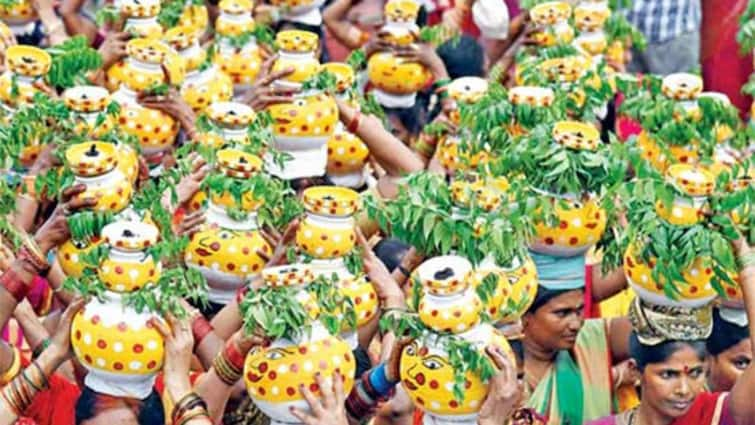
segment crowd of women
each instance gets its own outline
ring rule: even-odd
[[[653,1],[377,0],[171,1],[4,0],[0,2],[0,51],[5,61],[0,83],[0,166],[4,176],[0,186],[0,424],[393,424],[593,424],[598,425],[755,424],[755,272],[752,147],[746,84],[753,60],[740,51],[755,48],[755,31],[745,30],[755,11],[746,1]]]

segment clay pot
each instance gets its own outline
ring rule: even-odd
[[[149,395],[153,388],[156,373],[161,369],[164,355],[164,344],[162,336],[147,321],[159,318],[152,313],[147,312],[139,313],[131,307],[125,305],[122,295],[107,291],[101,301],[93,297],[74,318],[71,328],[71,343],[75,354],[81,365],[88,370],[85,380],[85,385],[95,391],[115,396],[143,399]]]
[[[139,37],[150,38],[158,38],[162,36],[163,30],[157,19],[161,9],[161,5],[159,0],[121,0],[120,4],[122,15],[126,17],[123,30],[130,32]]]
[[[151,225],[139,222],[119,221],[106,226],[101,232],[110,249],[109,255],[100,265],[98,272],[99,278],[110,291],[121,293],[133,292],[147,285],[156,283],[160,278],[162,267],[161,263],[145,252],[146,248],[156,243],[158,238],[158,229]]]
[[[118,166],[118,151],[115,145],[103,142],[86,142],[69,147],[66,151],[66,162],[75,174],[75,184],[83,183],[87,186],[86,191],[77,196],[84,198],[91,197],[98,200],[94,207],[95,211],[108,211],[116,213],[122,211],[129,203],[134,190],[131,183]]]

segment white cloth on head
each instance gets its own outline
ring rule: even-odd
[[[509,25],[509,13],[508,8],[503,0],[475,0],[471,10],[474,23],[480,30],[483,37],[491,39],[506,39],[508,35]]]

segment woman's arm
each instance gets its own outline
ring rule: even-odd
[[[752,350],[755,358],[755,253],[744,240],[740,240],[738,246],[738,256],[740,263],[740,284],[742,289],[748,322]],[[755,424],[755,405],[752,401],[752,395],[755,391],[755,362],[751,364],[739,378],[731,391],[729,402],[731,413],[737,425],[748,425]]]
[[[83,35],[88,38],[90,45],[94,42],[97,35],[98,29],[95,23],[81,15],[80,13],[84,0],[63,0],[58,9],[66,30],[71,36],[79,35]]]
[[[604,275],[601,270],[600,263],[592,265],[592,291],[591,295],[593,300],[597,303],[607,299],[619,293],[627,287],[627,281],[626,276],[622,268],[618,268],[615,270]]]
[[[330,33],[342,44],[352,50],[356,49],[364,45],[369,39],[369,34],[361,30],[346,19],[346,15],[352,6],[352,0],[336,0],[323,10],[322,15],[324,23]]]

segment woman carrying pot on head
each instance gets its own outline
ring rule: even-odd
[[[684,312],[682,308],[652,307],[636,302],[630,312],[636,332],[631,337],[631,351],[641,373],[642,402],[638,408],[624,413],[587,423],[593,425],[618,425],[622,424],[653,425],[697,424],[706,425],[745,425],[755,423],[755,406],[752,402],[751,395],[755,389],[755,369],[748,365],[729,392],[706,392],[706,346],[705,339],[711,332],[713,325],[710,307]],[[755,254],[743,241],[739,248],[740,280],[744,296],[746,316],[749,321],[749,339],[751,345],[755,335]]]
[[[713,318],[713,330],[706,342],[708,365],[708,389],[713,392],[721,392],[730,391],[739,378],[748,368],[752,362],[753,356],[753,348],[749,333],[747,316],[744,310],[720,307],[714,309]]]
[[[584,273],[570,274],[564,267],[564,261],[559,261],[550,267],[542,262],[538,263],[539,288],[532,304],[522,318],[524,355],[524,377],[527,401],[526,405],[547,418],[547,424],[582,424],[587,421],[611,414],[615,405],[613,390],[612,366],[628,358],[628,337],[631,331],[631,323],[625,318],[584,320],[585,300]]]

